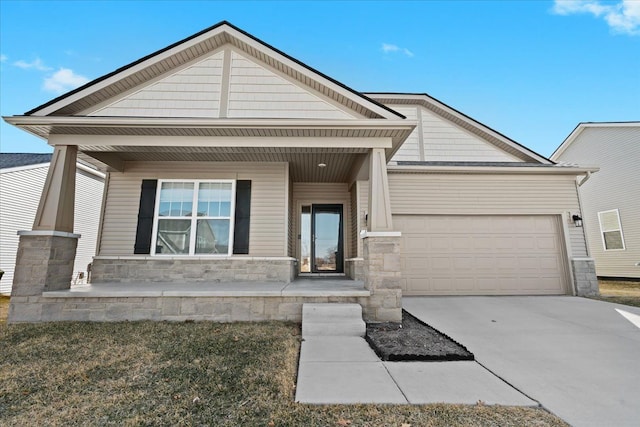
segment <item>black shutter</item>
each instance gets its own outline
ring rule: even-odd
[[[251,194],[251,180],[238,180],[236,183],[236,193],[235,214],[234,233],[233,254],[249,254],[249,249],[250,214]]]
[[[153,223],[157,185],[157,180],[142,180],[141,193],[135,243],[134,250],[134,254],[151,254],[151,247]]]

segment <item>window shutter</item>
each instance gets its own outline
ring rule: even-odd
[[[236,183],[236,196],[235,209],[234,232],[233,254],[249,254],[249,249],[250,214],[251,194],[251,180],[238,180]]]
[[[142,180],[141,193],[135,243],[134,250],[134,254],[151,254],[151,248],[152,234],[157,184],[157,180]]]

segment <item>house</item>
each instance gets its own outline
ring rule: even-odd
[[[5,272],[0,281],[0,294],[10,295],[19,240],[17,232],[21,230],[30,229],[33,224],[52,155],[48,154],[22,153],[0,153],[0,268]],[[97,235],[104,182],[104,174],[81,163],[77,163],[75,206],[76,215],[74,227],[83,237],[79,240],[74,262],[72,282],[85,284],[88,276],[87,267],[95,254]]]
[[[4,118],[7,122],[45,139],[55,149],[50,173],[32,230],[21,231],[21,241],[9,318],[10,322],[47,320],[204,319],[224,321],[282,319],[300,321],[302,302],[355,302],[361,304],[367,321],[400,321],[402,295],[503,295],[588,294],[597,292],[597,283],[582,228],[575,225],[571,215],[581,213],[575,180],[598,168],[559,165],[426,94],[359,93],[224,21],[214,26],[134,62],[21,115]],[[79,158],[108,174],[90,288],[69,290],[70,265],[77,235],[73,231],[73,167]]]
[[[558,162],[571,164],[590,163],[597,164],[600,168],[599,172],[580,185],[580,192],[582,208],[582,218],[591,255],[595,260],[597,275],[601,277],[640,279],[640,178],[637,173],[640,160],[640,122],[625,122],[619,123],[606,122],[602,123],[580,123],[563,142],[550,158]]]

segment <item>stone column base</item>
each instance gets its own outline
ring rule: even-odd
[[[394,232],[388,233],[368,233],[363,236],[363,250],[364,258],[363,267],[365,287],[370,291],[371,295],[363,306],[363,314],[366,321],[375,322],[402,322],[402,300],[400,258],[400,233]]]
[[[44,291],[51,291],[69,289],[72,277],[74,262],[79,235],[75,234],[53,231],[30,231],[25,232],[19,232],[20,238],[16,259],[16,267],[14,273],[12,292],[8,318],[8,322],[19,321],[40,321],[41,304],[37,302]]]
[[[573,258],[571,261],[575,291],[577,296],[595,296],[599,295],[599,286],[595,269],[595,260],[591,258]]]

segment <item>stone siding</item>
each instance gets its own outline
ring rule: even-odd
[[[365,288],[371,292],[371,296],[362,302],[364,317],[366,321],[377,322],[402,322],[402,300],[400,258],[400,237],[391,236],[377,237],[370,236],[363,240],[364,261],[363,265]]]
[[[146,320],[165,321],[205,321],[226,322],[249,321],[268,321],[272,320],[302,322],[302,304],[307,303],[353,303],[366,304],[367,297],[228,297],[74,297],[70,298],[34,296],[24,297],[13,297],[10,312],[11,323],[58,321],[96,321],[105,322]]]
[[[364,281],[364,259],[360,258],[353,258],[345,260],[345,272],[348,277],[354,280]]]
[[[595,296],[599,295],[599,286],[596,274],[595,265],[595,260],[590,258],[573,258],[571,261],[575,290],[577,296]]]
[[[244,282],[280,282],[289,283],[294,279],[295,269],[295,258],[254,258],[250,257],[210,258],[177,258],[163,259],[159,257],[128,258],[122,257],[95,257],[92,268],[92,283],[133,283],[156,282]]]

